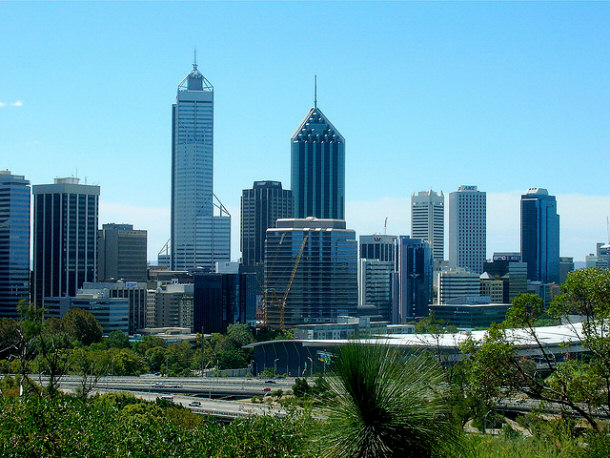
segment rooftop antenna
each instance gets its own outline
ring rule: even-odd
[[[317,108],[317,75],[315,75],[314,78],[314,108]]]
[[[384,235],[387,235],[387,223],[388,217],[385,217],[384,226]]]
[[[194,60],[193,65],[194,69],[197,69],[197,51],[195,46],[194,51]]]

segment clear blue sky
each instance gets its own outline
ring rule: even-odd
[[[151,253],[158,250],[169,234],[170,179],[170,115],[177,85],[191,68],[193,46],[197,46],[200,69],[215,87],[215,192],[232,211],[234,228],[238,228],[240,191],[260,179],[280,179],[289,188],[289,138],[313,102],[313,74],[319,75],[318,105],[346,138],[348,224],[362,232],[383,226],[357,211],[359,201],[378,209],[391,198],[402,202],[379,210],[397,224],[391,230],[408,234],[408,199],[411,192],[430,188],[448,193],[461,184],[475,184],[488,193],[508,194],[537,185],[558,196],[562,223],[562,254],[580,258],[606,237],[605,218],[610,212],[609,156],[610,150],[610,3],[170,3],[111,3],[0,3],[0,167],[24,175],[34,184],[50,182],[57,176],[77,175],[102,186],[101,201],[115,209],[123,205],[130,221],[151,233]],[[506,223],[490,221],[488,252],[520,248],[513,228],[505,245],[497,227],[519,227],[512,209]],[[597,199],[586,215],[562,205],[561,196],[576,194]],[[578,220],[596,228],[585,236],[578,230]],[[504,214],[500,207],[490,210],[490,217]],[[240,256],[234,240],[233,258]],[[104,215],[117,218],[109,209]]]

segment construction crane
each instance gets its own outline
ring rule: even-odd
[[[280,329],[285,329],[285,305],[289,294],[308,239],[310,234],[307,234],[304,238],[298,253],[282,298],[280,299],[275,290],[267,291],[263,287],[262,289],[264,304],[263,320],[264,326],[268,326],[269,322],[269,311],[272,306],[278,309],[280,317]],[[277,252],[279,249],[279,244],[274,258],[274,260],[277,256]],[[283,241],[283,234],[280,243],[280,245]]]

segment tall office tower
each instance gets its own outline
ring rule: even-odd
[[[557,212],[557,206],[555,196],[549,195],[547,190],[542,188],[530,188],[521,198],[521,248],[522,260],[527,263],[528,274],[527,279],[531,281],[540,281],[544,283],[559,283],[559,278],[560,218]]]
[[[300,218],[312,217],[345,220],[345,141],[343,137],[323,114],[314,100],[314,106],[309,111],[291,138],[291,185],[294,197],[294,218]]]
[[[30,190],[29,181],[25,180],[24,176],[14,175],[7,171],[0,171],[0,318],[4,317],[16,319],[18,315],[17,306],[20,301],[27,301],[29,296],[30,207]]]
[[[559,270],[559,283],[561,284],[565,283],[568,274],[574,271],[574,262],[573,257],[560,257]]]
[[[132,225],[111,223],[102,225],[102,229],[98,231],[98,260],[97,275],[98,281],[113,281],[122,280],[130,282],[147,281],[147,230],[134,230]]]
[[[267,230],[265,261],[265,320],[267,325],[275,329],[284,327],[289,328],[299,324],[312,323],[335,322],[339,315],[356,313],[358,300],[357,277],[358,247],[354,231],[347,229],[345,220],[321,219],[310,217],[303,219],[279,219],[275,227]]]
[[[422,191],[417,194],[413,193],[411,199],[411,237],[418,238],[429,242],[432,249],[434,261],[439,262],[444,260],[444,196],[442,192],[439,194],[431,190],[429,191]]]
[[[33,297],[35,304],[41,306],[45,297],[74,296],[85,281],[96,281],[98,217],[99,186],[79,184],[79,178],[56,178],[54,184],[40,185],[33,185],[34,204]]]
[[[359,305],[374,305],[384,321],[391,321],[397,306],[397,294],[395,280],[398,240],[397,236],[387,235],[366,235],[360,237],[359,291]]]
[[[484,262],[484,273],[488,274],[488,278],[502,282],[503,286],[501,303],[507,304],[511,303],[514,298],[523,293],[527,293],[527,264],[521,261],[521,254],[510,252],[498,252],[493,254],[492,262]],[[483,288],[484,279],[481,276],[481,283]],[[483,296],[491,294],[484,294],[482,288],[481,293]]]
[[[277,219],[292,218],[293,214],[293,204],[292,191],[283,189],[280,181],[256,181],[251,189],[242,190],[241,205],[241,236],[240,245],[242,253],[242,262],[244,266],[254,267],[263,265],[266,230],[275,227]]]
[[[215,200],[213,189],[213,128],[214,88],[198,70],[195,62],[193,70],[179,83],[176,102],[172,108],[172,183],[171,206],[171,270],[186,270],[200,268],[213,272],[216,261],[230,261],[230,216],[223,205]],[[215,206],[219,212],[218,216],[214,214]]]
[[[462,268],[479,274],[483,273],[483,264],[486,259],[486,193],[477,190],[477,186],[460,186],[457,192],[450,193],[449,200],[449,263],[451,268]]]
[[[433,260],[432,251],[428,242],[406,236],[400,236],[398,243],[398,275],[399,291],[397,315],[392,318],[394,322],[401,323],[428,316],[429,312],[429,305],[432,301],[433,287]]]

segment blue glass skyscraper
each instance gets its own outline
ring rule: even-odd
[[[522,261],[527,263],[527,279],[531,281],[539,281],[543,283],[559,282],[560,246],[560,218],[557,212],[557,205],[555,196],[549,195],[547,190],[542,188],[530,188],[521,198],[521,247]]]
[[[429,312],[429,305],[432,301],[433,285],[433,253],[428,242],[406,236],[400,236],[398,243],[398,261],[399,293],[397,315],[392,318],[394,322],[401,323],[428,316]]]
[[[291,184],[294,201],[294,218],[305,218],[311,216],[318,218],[333,219],[345,219],[345,139],[315,104],[311,108],[291,138]]]
[[[24,176],[13,175],[8,171],[0,171],[0,317],[18,318],[17,306],[20,300],[28,301],[29,296],[30,232],[30,190],[29,181],[25,180]]]
[[[215,262],[230,261],[230,216],[223,205],[215,201],[213,189],[213,134],[214,112],[214,88],[206,78],[199,72],[197,64],[193,63],[193,69],[181,82],[178,87],[176,102],[172,109],[172,183],[171,206],[171,269],[176,270],[186,270],[200,268],[210,271],[214,270]],[[220,214],[214,215],[215,206]]]

